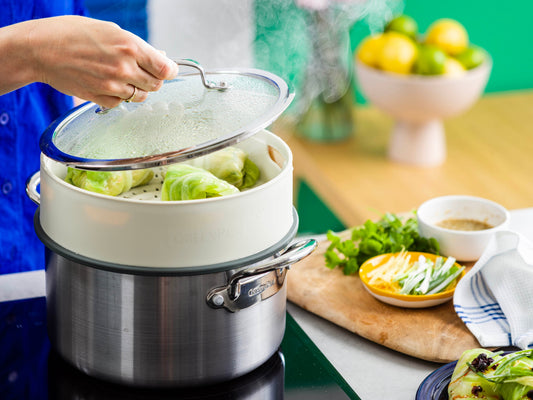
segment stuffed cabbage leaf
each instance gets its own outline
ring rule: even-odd
[[[207,170],[186,164],[176,164],[169,167],[165,174],[165,178],[163,183],[161,197],[163,201],[171,201],[200,199],[223,196],[238,193],[239,189],[223,180],[218,178]]]
[[[210,172],[218,178],[222,179],[241,190],[247,188],[252,187],[260,177],[260,171],[256,164],[251,161],[246,153],[242,149],[235,147],[228,147],[190,161],[189,164],[206,170]]]
[[[153,170],[147,169],[128,171],[88,171],[75,169],[69,167],[66,176],[65,181],[82,189],[97,193],[113,196],[126,192],[132,188],[146,184],[153,178],[154,174]]]

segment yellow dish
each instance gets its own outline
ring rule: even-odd
[[[384,264],[391,258],[400,254],[398,253],[388,253],[371,258],[363,263],[359,270],[359,275],[365,289],[373,296],[377,299],[385,303],[396,306],[410,308],[424,308],[434,306],[448,301],[453,298],[456,284],[465,274],[464,270],[456,280],[455,285],[443,292],[425,295],[407,295],[396,293],[392,291],[383,289],[369,283],[370,279],[368,275],[370,272]],[[410,255],[412,260],[416,260],[421,255],[434,262],[439,256],[430,253],[414,252],[406,252],[407,255]],[[461,265],[454,263],[459,267]]]

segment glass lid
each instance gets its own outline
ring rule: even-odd
[[[194,65],[200,73],[179,74],[176,80],[166,81],[159,91],[150,93],[147,100],[141,103],[122,103],[116,108],[104,110],[94,103],[87,103],[74,109],[66,116],[54,122],[43,134],[40,142],[41,150],[46,156],[70,166],[88,170],[121,170],[147,168],[173,163],[200,156],[236,143],[249,137],[271,124],[288,106],[294,97],[287,85],[280,77],[265,71],[250,69],[204,72],[201,67]]]

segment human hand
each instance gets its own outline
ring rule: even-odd
[[[113,23],[77,16],[62,16],[28,21],[27,41],[30,49],[29,55],[34,71],[34,81],[44,82],[64,93],[94,102],[106,108],[114,107],[124,100],[128,100],[134,95],[131,101],[140,102],[147,98],[148,92],[158,90],[162,85],[164,80],[175,78],[178,72],[178,65],[140,38]]]

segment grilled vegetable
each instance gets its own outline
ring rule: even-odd
[[[501,358],[498,354],[484,349],[479,348],[465,351],[457,362],[448,387],[448,396],[450,400],[467,399],[502,399],[497,392],[497,385],[484,378],[484,375],[491,372],[489,366],[496,360]]]
[[[504,355],[500,353],[493,353],[484,349],[475,349],[464,352],[458,361],[451,378],[448,388],[449,399],[492,399],[515,400],[528,400],[533,399],[533,350],[524,350]]]

